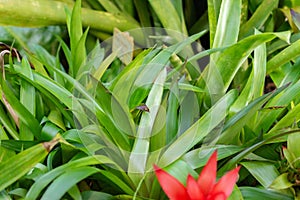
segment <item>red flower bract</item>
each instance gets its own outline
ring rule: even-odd
[[[162,188],[168,197],[172,200],[225,200],[229,197],[238,178],[238,174],[240,167],[235,168],[227,173],[216,183],[217,163],[217,151],[215,151],[210,158],[200,174],[196,181],[190,174],[187,178],[187,183],[186,187],[180,182],[175,178],[163,170],[158,167],[159,166],[154,165],[155,172],[158,180]]]

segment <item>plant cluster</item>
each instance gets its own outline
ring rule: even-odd
[[[0,155],[0,199],[106,199],[176,199],[179,191],[187,199],[210,199],[217,198],[235,200],[267,199],[282,200],[300,199],[300,147],[299,123],[300,115],[300,2],[295,0],[209,0],[205,1],[187,0],[58,0],[54,1],[44,0],[0,0],[1,23],[0,46]],[[45,28],[22,29],[10,26]]]

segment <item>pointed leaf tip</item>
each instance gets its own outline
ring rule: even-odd
[[[206,196],[211,192],[216,181],[217,163],[217,151],[214,151],[214,152],[209,159],[207,163],[200,174],[200,175],[197,182],[198,182],[198,185],[201,186],[200,188],[203,194]]]
[[[221,178],[215,186],[213,190],[213,194],[216,195],[223,193],[226,200],[229,197],[232,192],[233,189],[235,184],[238,179],[239,172],[240,168],[240,166],[239,166],[234,169],[228,172],[222,177]]]
[[[188,175],[187,182],[187,191],[189,196],[191,200],[201,200],[205,199],[204,195],[201,191],[199,186],[196,180],[190,175]]]
[[[186,200],[190,200],[187,192],[186,189],[182,183],[181,183],[175,178],[157,166],[155,165],[152,166],[154,167],[156,176],[162,188],[168,197],[173,200],[181,200],[185,199]]]

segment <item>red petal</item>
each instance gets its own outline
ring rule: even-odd
[[[214,194],[214,195],[209,197],[207,200],[226,200],[227,198],[224,193],[220,193],[218,194]]]
[[[214,186],[216,180],[217,162],[217,151],[215,151],[211,156],[202,171],[198,179],[198,184],[200,187],[200,189],[205,196],[209,196],[208,195],[212,190]]]
[[[221,193],[223,193],[226,200],[229,197],[232,192],[233,189],[236,182],[238,178],[238,174],[240,167],[240,166],[230,171],[223,176],[218,182],[215,186],[212,192],[212,195],[218,195]]]
[[[205,196],[204,195],[201,191],[197,182],[191,175],[188,175],[187,182],[187,191],[189,195],[191,200],[205,200]]]
[[[163,170],[158,167],[159,166],[154,165],[155,172],[158,180],[162,188],[168,197],[172,200],[190,200],[187,192],[186,189],[182,183],[181,183],[175,178]]]

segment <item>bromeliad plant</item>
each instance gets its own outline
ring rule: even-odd
[[[217,150],[211,156],[207,163],[198,177],[197,182],[189,173],[187,180],[186,187],[175,178],[170,175],[166,172],[158,167],[159,166],[154,165],[155,172],[159,182],[163,189],[167,195],[171,200],[183,200],[181,199],[190,200],[226,200],[230,195],[237,180],[240,167],[238,167],[230,171],[225,175],[216,183],[217,167]]]
[[[282,143],[288,142],[287,135],[298,134],[300,81],[299,64],[299,36],[296,25],[297,15],[289,10],[287,5],[297,11],[296,3],[284,1],[279,4],[278,0],[254,1],[231,0],[217,1],[208,1],[207,12],[194,24],[202,28],[186,28],[184,17],[188,16],[183,8],[193,8],[190,0],[184,7],[180,1],[150,0],[151,9],[142,9],[141,1],[130,1],[137,9],[137,15],[118,1],[84,1],[84,5],[105,10],[100,12],[83,9],[81,14],[81,0],[67,4],[56,1],[40,1],[30,0],[23,3],[15,1],[3,1],[16,15],[5,15],[0,20],[2,24],[8,24],[13,16],[20,18],[28,12],[18,12],[23,5],[40,6],[45,9],[36,9],[31,15],[39,16],[49,6],[48,19],[33,17],[29,25],[46,25],[54,23],[65,23],[65,17],[70,41],[69,47],[59,36],[60,49],[54,57],[38,44],[28,44],[11,29],[5,29],[16,37],[16,43],[26,49],[22,61],[13,60],[14,53],[9,57],[5,57],[6,65],[2,66],[0,119],[2,124],[1,131],[1,160],[0,171],[5,170],[0,182],[1,197],[8,199],[16,197],[30,200],[37,199],[167,199],[156,180],[153,164],[159,166],[183,183],[188,179],[188,190],[195,187],[195,195],[201,196],[201,188],[192,177],[197,177],[199,169],[204,168],[198,180],[202,179],[209,167],[204,167],[210,152],[217,150],[219,155],[219,175],[230,172],[214,184],[216,175],[210,177],[211,195],[219,195],[218,189],[229,176],[230,184],[222,196],[227,198],[235,182],[238,170],[237,165],[241,165],[240,178],[229,199],[293,199],[296,195],[289,188],[274,188],[281,173],[279,163]],[[152,22],[157,25],[185,33],[197,33],[188,37],[163,29],[150,29],[151,35],[140,29],[127,33],[120,33],[115,29],[111,47],[108,51],[91,37],[90,33],[106,38],[115,25],[122,31]],[[207,51],[194,52],[202,48],[194,41],[207,41],[203,38],[208,30],[210,38]],[[207,65],[200,65],[203,57],[209,55],[210,59]],[[151,44],[139,50],[134,48],[135,44]],[[206,166],[216,165],[215,154]],[[52,149],[44,147],[45,141],[50,141]],[[22,25],[24,19],[12,21],[17,25]],[[11,2],[18,2],[21,7],[11,7]],[[162,171],[157,168],[156,173],[169,177]],[[116,13],[125,10],[125,18]],[[55,10],[58,15],[49,15],[50,10]],[[179,183],[179,191],[187,190]],[[106,16],[109,20],[94,21]],[[82,24],[91,28],[83,31]],[[42,152],[43,157],[36,157],[38,152]],[[14,174],[14,180],[5,174]],[[59,141],[55,140],[56,135],[61,135]],[[205,26],[210,29],[200,32]],[[157,33],[168,33],[162,36]],[[138,20],[132,20],[136,15]]]

